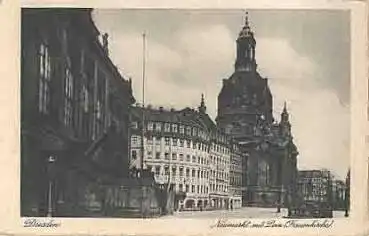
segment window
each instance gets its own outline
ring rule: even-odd
[[[169,167],[167,166],[165,166],[164,171],[166,176],[169,176]]]
[[[152,159],[152,151],[148,151],[147,153],[147,157],[148,159]]]
[[[196,156],[192,156],[192,162],[195,163],[196,161]]]
[[[131,139],[131,143],[133,144],[137,144],[138,142],[138,137],[136,136],[132,136]]]
[[[197,185],[197,193],[200,193],[199,189],[200,191],[199,186],[200,185]]]
[[[192,127],[188,126],[186,128],[186,134],[190,136],[191,134],[191,128]]]
[[[187,147],[187,148],[191,148],[191,141],[189,140],[186,141]]]
[[[157,122],[155,125],[155,129],[157,132],[161,132],[161,126],[162,128],[161,123]]]
[[[178,128],[177,124],[173,124],[172,126],[173,132],[177,133],[178,132]]]
[[[193,185],[190,187],[193,189],[191,189],[194,194],[195,191],[195,186]]]
[[[147,168],[151,173],[152,171],[152,166],[148,165],[147,164]]]
[[[195,170],[193,168],[192,173],[192,177],[195,177]]]
[[[189,162],[191,161],[191,156],[189,155],[186,156],[186,161]]]
[[[172,160],[177,160],[177,154],[176,153],[172,153]]]
[[[190,170],[188,169],[186,169],[186,177],[190,177]]]
[[[181,124],[179,130],[180,128],[180,133],[183,134],[184,134],[184,126],[182,125]]]
[[[170,138],[169,137],[165,137],[165,144],[166,146],[170,146]]]
[[[40,45],[39,52],[39,75],[40,73],[39,82],[39,101],[38,105],[40,113],[48,114],[49,112],[50,100],[50,89],[51,71],[50,60],[49,49],[47,45],[43,43]]]
[[[177,138],[173,138],[173,146],[177,146]]]
[[[156,137],[155,140],[155,145],[160,146],[161,144],[161,138],[160,137]]]
[[[197,144],[196,143],[192,143],[194,144],[192,145],[193,149],[196,149]]]
[[[193,128],[193,136],[197,136],[197,128]]]
[[[183,153],[179,154],[179,160],[182,161],[183,161],[183,154],[181,154]]]
[[[138,122],[134,121],[136,122],[132,122],[132,128],[134,129],[138,129]]]
[[[179,169],[179,173],[180,177],[183,177],[183,167],[180,167]]]
[[[169,157],[169,153],[165,153],[165,159],[167,160],[171,159]]]
[[[89,93],[86,85],[84,83],[82,86],[81,94],[81,98],[83,110],[85,113],[88,112],[89,106]]]
[[[160,159],[160,152],[156,152],[156,159]]]
[[[137,151],[136,150],[132,150],[132,155],[131,155],[133,160],[136,160],[137,158]]]
[[[65,92],[64,97],[64,124],[68,127],[72,125],[72,121],[73,109],[72,105],[73,99],[73,78],[71,72],[69,68],[66,68],[65,72],[64,91]],[[99,112],[102,112],[99,110],[97,110],[97,118],[99,118]]]
[[[189,185],[186,185],[186,192],[189,192]]]
[[[184,147],[184,140],[180,139],[180,147]]]
[[[154,130],[153,129],[153,122],[148,122],[147,129],[150,131]]]
[[[148,138],[147,136],[147,142],[148,144],[152,144],[153,143],[153,139],[150,135]]]
[[[183,191],[183,184],[179,184],[179,191]]]
[[[160,175],[160,166],[156,166],[155,169],[155,175]]]
[[[164,126],[164,131],[166,132],[170,132],[170,123],[165,123]]]

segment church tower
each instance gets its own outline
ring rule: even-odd
[[[291,135],[291,125],[289,119],[289,114],[287,110],[287,106],[285,101],[284,104],[283,110],[281,114],[281,119],[280,123],[281,131],[282,135],[287,137]]]
[[[255,55],[255,51],[256,41],[254,37],[254,34],[249,25],[248,14],[246,11],[245,24],[240,32],[238,36],[237,43],[237,55],[235,65],[235,71],[256,71],[257,63],[256,65]]]
[[[236,59],[234,65],[234,71],[230,77],[223,80],[222,88],[218,96],[218,112],[216,120],[218,127],[240,144],[241,150],[245,158],[243,162],[243,177],[242,184],[245,190],[242,194],[242,199],[243,205],[250,205],[269,206],[272,204],[281,204],[281,185],[291,179],[292,174],[287,176],[283,173],[295,173],[296,168],[294,162],[284,169],[285,158],[292,160],[296,160],[295,156],[289,158],[293,154],[284,155],[290,150],[281,140],[286,137],[288,142],[292,142],[291,135],[291,129],[286,104],[281,115],[281,123],[275,124],[273,116],[273,98],[268,83],[268,79],[261,76],[257,71],[256,54],[256,39],[250,25],[248,14],[246,14],[244,23],[235,41],[237,49]],[[199,110],[205,109],[203,102]],[[295,146],[291,143],[288,146]]]
[[[218,115],[216,120],[219,127],[226,133],[234,136],[238,141],[248,141],[254,134],[255,127],[260,117],[264,117],[266,123],[272,123],[274,119],[272,113],[272,96],[269,88],[267,79],[261,77],[257,71],[257,67],[255,55],[256,41],[252,30],[249,21],[248,13],[246,13],[245,21],[240,31],[236,40],[237,51],[236,58],[234,65],[235,66],[233,74],[227,79],[223,79],[223,86],[218,98]]]

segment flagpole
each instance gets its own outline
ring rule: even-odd
[[[142,189],[141,188],[142,193],[141,206],[141,210],[142,218],[146,218],[146,209],[144,205],[145,195],[145,189],[143,179],[143,174],[145,150],[144,146],[145,128],[145,111],[144,113],[145,105],[145,78],[146,50],[146,36],[145,31],[142,35],[143,43],[143,53],[142,74],[142,122],[141,145],[141,149],[140,170],[140,174]]]
[[[145,31],[142,35],[143,43],[143,55],[142,74],[142,128],[141,147],[142,147],[141,154],[141,161],[140,165],[141,171],[142,173],[144,166],[144,153],[145,149],[144,147],[145,127],[145,116],[144,112],[145,106],[145,86],[146,66],[146,35]]]

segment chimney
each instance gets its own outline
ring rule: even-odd
[[[161,105],[159,108],[160,113],[161,111],[162,113],[164,109]]]
[[[176,110],[173,108],[171,108],[170,111],[173,112]]]

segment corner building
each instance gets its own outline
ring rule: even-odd
[[[131,154],[130,164],[132,169],[140,169],[143,164],[143,169],[148,169],[154,172],[156,183],[174,189],[179,197],[175,204],[177,209],[186,210],[217,209],[241,206],[241,195],[230,195],[231,184],[229,179],[236,178],[230,176],[230,170],[232,143],[230,138],[218,130],[215,124],[206,113],[206,108],[203,100],[198,110],[187,108],[180,110],[166,110],[161,107],[157,109],[151,108],[134,107],[132,113]],[[142,121],[144,116],[144,136],[142,136]],[[239,159],[237,163],[241,161],[240,157],[236,155]],[[142,137],[144,138],[142,147]]]
[[[249,25],[248,17],[246,16],[245,24],[241,30],[236,41],[237,47],[237,52],[234,73],[227,79],[223,79],[223,85],[218,97],[218,115],[216,121],[218,126],[223,132],[232,137],[235,141],[239,142],[241,151],[245,157],[242,169],[242,191],[243,203],[244,205],[265,207],[272,206],[293,204],[294,194],[296,186],[296,181],[294,180],[297,175],[296,159],[298,153],[293,141],[286,103],[279,123],[274,120],[273,115],[273,99],[272,94],[268,85],[268,79],[261,76],[257,71],[257,65],[255,56],[256,44],[256,40],[254,34]]]

